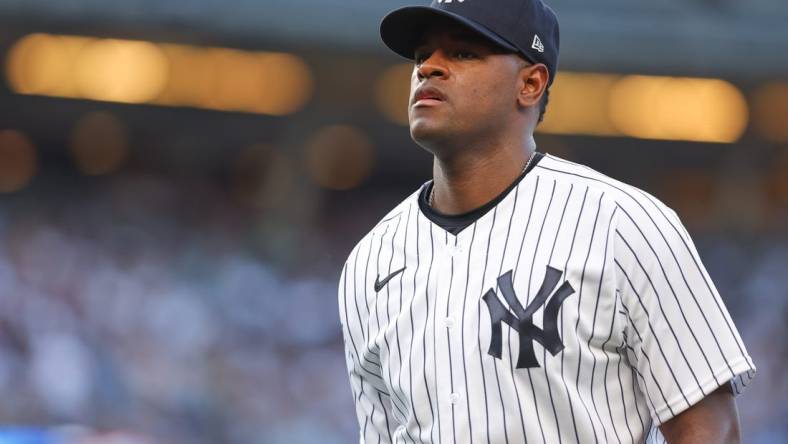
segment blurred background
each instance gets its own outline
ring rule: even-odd
[[[431,177],[431,158],[409,139],[405,104],[411,67],[385,49],[376,33],[380,17],[406,1],[316,0],[0,0],[0,393],[0,444],[210,444],[348,443],[356,441],[357,427],[343,357],[336,302],[337,278],[349,249],[394,205]],[[561,72],[552,88],[547,117],[537,137],[539,150],[583,163],[655,194],[681,214],[758,367],[755,383],[738,399],[745,443],[763,444],[788,442],[788,345],[788,4],[783,0],[552,1],[562,26]]]

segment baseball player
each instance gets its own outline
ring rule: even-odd
[[[730,443],[740,441],[734,396],[754,377],[755,368],[689,236],[675,212],[649,194],[578,164],[538,152],[533,133],[546,110],[548,91],[557,70],[559,39],[557,17],[541,0],[444,0],[393,11],[381,21],[382,40],[396,53],[414,61],[409,106],[410,133],[414,141],[434,155],[433,178],[387,214],[353,249],[341,273],[338,299],[351,385],[360,427],[360,443],[518,444],[523,443]]]

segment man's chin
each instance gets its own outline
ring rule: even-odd
[[[420,145],[428,144],[429,145],[444,139],[449,135],[446,127],[433,121],[427,121],[424,119],[419,119],[410,122],[410,133],[413,140]]]

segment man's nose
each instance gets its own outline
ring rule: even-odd
[[[444,77],[447,75],[448,71],[445,64],[445,58],[441,52],[442,51],[435,51],[418,66],[417,73],[419,80],[421,80],[432,77]]]

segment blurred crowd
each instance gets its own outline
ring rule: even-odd
[[[328,238],[319,246],[294,238],[262,240],[320,262],[299,271],[280,265],[252,247],[258,221],[231,205],[218,187],[204,183],[183,185],[163,178],[115,176],[107,186],[70,190],[5,201],[0,207],[0,391],[5,395],[0,407],[2,423],[26,428],[0,430],[0,444],[335,444],[355,442],[357,426],[346,374],[336,303],[336,283],[346,250],[323,256],[315,249],[348,244],[331,238],[351,233],[359,238],[368,227],[342,227],[342,233],[323,233]],[[759,370],[754,383],[738,400],[746,443],[759,444],[779,443],[787,435],[788,391],[784,370],[788,352],[784,339],[788,333],[788,238],[693,232],[700,254],[724,298]],[[363,201],[358,203],[358,212],[368,211]]]

